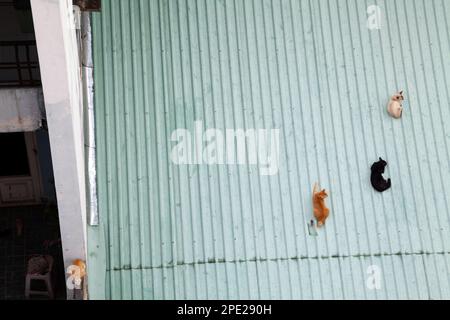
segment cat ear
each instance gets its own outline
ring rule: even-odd
[[[379,159],[380,161],[384,161],[383,160],[380,156]]]
[[[401,95],[403,95],[403,90],[398,93]]]

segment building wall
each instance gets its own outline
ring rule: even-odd
[[[34,41],[33,22],[31,11],[16,10],[13,5],[12,0],[10,5],[5,4],[1,6],[0,15],[0,41]],[[16,55],[14,47],[0,45],[0,63],[16,63]],[[18,80],[17,69],[0,69],[0,81],[5,81]],[[26,47],[20,45],[18,51],[19,62],[26,62],[27,58]],[[37,51],[35,46],[29,46],[29,57],[31,62],[38,62],[38,58]],[[39,70],[32,69],[32,73],[33,79],[40,81],[40,77]],[[24,80],[29,79],[28,70],[23,69],[22,72],[22,76]]]
[[[0,41],[30,41],[34,40],[33,26],[32,19],[30,11],[26,11],[16,10],[13,5],[11,0],[11,5],[3,5],[0,14],[0,24],[2,27],[0,30]],[[27,16],[23,19],[30,22],[28,23],[21,23],[22,16]]]
[[[93,14],[96,122],[100,227],[89,228],[89,280],[91,298],[132,299],[262,298],[349,299],[450,298],[450,152],[450,107],[450,64],[449,3],[444,0],[385,1],[337,0],[256,0],[118,1],[104,0],[102,12]],[[281,132],[280,172],[274,176],[261,176],[256,166],[174,165],[170,160],[172,132],[179,127],[193,130],[194,120],[202,120],[205,128],[278,128]],[[312,218],[311,191],[316,181],[329,190],[330,217],[317,237],[309,236],[307,224]],[[370,166],[382,156],[389,164],[386,175],[392,179],[393,188],[381,195],[370,186]],[[405,90],[406,99],[404,117],[395,121],[387,115],[386,108],[390,95],[401,89]],[[381,10],[381,29],[367,29],[367,8],[375,3]],[[380,289],[371,290],[370,270],[380,271]]]

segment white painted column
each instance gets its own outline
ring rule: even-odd
[[[71,0],[31,0],[35,32],[40,65],[40,69],[47,117],[57,196],[64,260],[66,268],[76,259],[86,260],[86,196],[84,154],[84,149],[82,105],[82,97],[79,62]]]

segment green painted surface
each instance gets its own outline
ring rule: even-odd
[[[450,298],[450,152],[450,97],[449,93],[450,73],[450,3],[444,0],[385,1],[337,0],[302,1],[290,0],[160,0],[104,0],[102,12],[93,14],[99,209],[101,226],[89,229],[89,282],[91,298],[125,299],[210,298],[398,299],[403,298],[435,299]],[[280,172],[274,176],[261,176],[256,166],[175,165],[170,161],[171,133],[178,128],[193,130],[194,120],[202,120],[205,128],[279,128],[281,132]],[[309,236],[307,223],[311,218],[311,191],[315,181],[330,190],[330,218],[317,237]],[[386,174],[393,182],[393,189],[383,194],[375,193],[369,182],[370,166],[380,156],[390,162]],[[404,89],[407,100],[403,120],[395,121],[386,114],[387,99],[398,89]],[[370,30],[366,27],[367,7],[378,3],[382,14],[381,30]],[[368,267],[377,265],[381,272],[381,290],[371,290],[367,287]]]

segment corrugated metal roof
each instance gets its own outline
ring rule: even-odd
[[[450,3],[443,0],[385,1],[335,0],[246,0],[112,1],[104,1],[102,14],[93,14],[100,228],[89,228],[90,280],[91,297],[147,299],[220,298],[387,299],[412,298],[431,299],[450,298],[450,152],[450,92],[450,36],[449,31]],[[171,133],[178,128],[193,129],[195,119],[203,121],[205,128],[279,128],[281,132],[280,172],[275,176],[261,176],[255,166],[177,166],[170,161]],[[330,218],[318,237],[308,236],[307,222],[312,218],[311,193],[315,181],[330,191]],[[392,189],[382,194],[376,193],[370,185],[370,165],[382,156],[389,164],[386,176],[392,179]],[[386,112],[386,105],[393,92],[405,89],[406,101],[403,119],[394,121]],[[382,22],[380,31],[366,28],[368,6],[375,4],[381,8]],[[370,290],[366,284],[370,265],[381,267],[382,285],[380,290]]]

